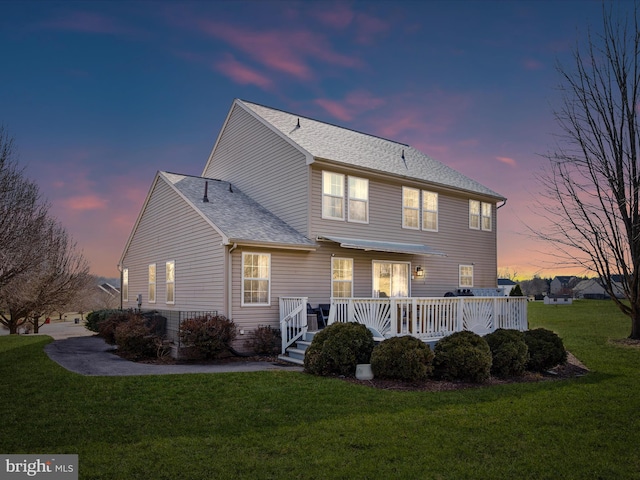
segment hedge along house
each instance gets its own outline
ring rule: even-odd
[[[497,302],[497,209],[506,198],[407,145],[245,101],[235,99],[200,177],[158,171],[121,257],[123,307],[180,312],[215,311],[233,320],[245,335],[262,324],[283,328],[283,350],[307,332],[307,305],[331,304],[329,321],[360,321],[382,335],[412,334],[427,340],[466,328],[490,331],[502,325],[526,329],[526,310],[513,299],[510,307]],[[475,296],[444,297],[447,292],[475,293]]]

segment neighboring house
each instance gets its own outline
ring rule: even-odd
[[[505,296],[509,296],[514,287],[518,284],[517,283],[509,279],[500,278],[497,280],[498,288],[500,291],[501,289],[501,294]]]
[[[581,299],[611,299],[610,295],[605,290],[603,286],[605,282],[601,279],[590,278],[580,281],[574,288],[574,297]],[[612,275],[611,279],[614,291],[617,298],[624,298],[622,282],[622,275]]]
[[[572,295],[573,289],[579,281],[578,277],[572,276],[556,276],[550,283],[550,287],[549,291],[551,296],[556,295]]]
[[[311,305],[328,304],[335,297],[441,297],[450,290],[496,288],[497,256],[496,212],[505,197],[407,145],[240,100],[234,101],[200,177],[158,171],[121,256],[123,306],[170,311],[216,311],[230,318],[247,333],[259,325],[278,326],[281,317],[279,301],[286,297],[305,298]]]

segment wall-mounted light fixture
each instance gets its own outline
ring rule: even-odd
[[[415,275],[417,277],[422,278],[424,275],[424,271],[421,266],[417,266],[416,268]]]

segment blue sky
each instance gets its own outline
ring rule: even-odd
[[[138,2],[0,1],[0,121],[16,139],[20,161],[52,204],[52,210],[80,245],[97,275],[116,277],[119,257],[157,169],[200,175],[234,98],[239,98],[407,143],[509,198],[498,214],[498,268],[524,277],[536,273],[581,273],[556,270],[538,252],[547,248],[522,235],[524,225],[543,226],[531,206],[540,189],[534,178],[546,163],[542,157],[554,144],[553,107],[559,105],[557,62],[570,65],[572,49],[586,38],[587,29],[600,30],[602,3],[596,0],[456,1],[290,2],[286,1]]]

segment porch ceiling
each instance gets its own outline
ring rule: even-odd
[[[359,250],[419,255],[436,256],[445,256],[447,254],[433,250],[431,247],[421,244],[400,243],[392,242],[386,242],[363,239],[357,239],[329,236],[318,236],[318,241],[329,241],[337,243],[344,248],[361,249]]]

